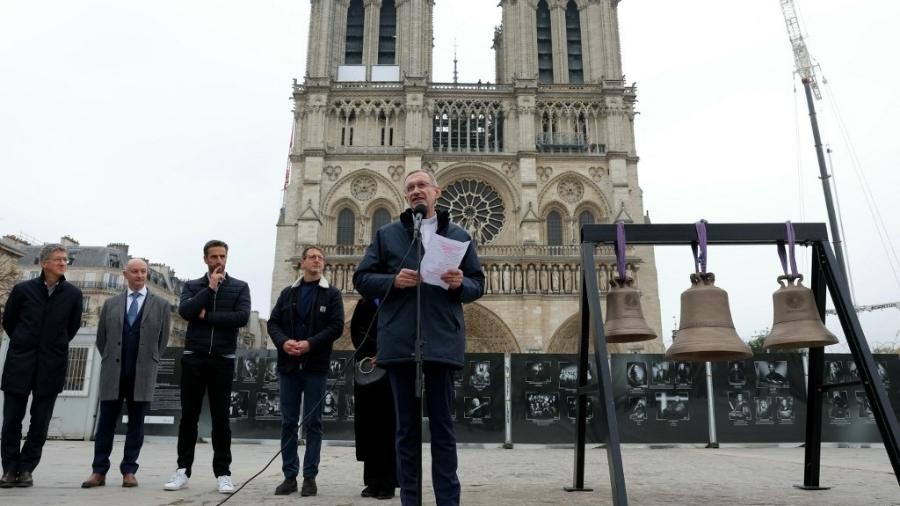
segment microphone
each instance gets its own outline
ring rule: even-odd
[[[414,207],[413,212],[416,218],[420,220],[425,218],[427,214],[427,206],[424,204],[419,204]]]

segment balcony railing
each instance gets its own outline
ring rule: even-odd
[[[478,245],[477,250],[480,258],[493,258],[498,257],[509,258],[532,257],[563,257],[580,258],[581,244],[567,245]],[[321,247],[327,259],[334,257],[362,257],[368,245],[356,244],[354,245],[328,245]],[[595,255],[606,256],[615,256],[613,247],[599,244],[595,249]],[[627,251],[634,251],[629,245]]]
[[[74,281],[68,281],[73,285],[81,289],[108,290],[117,291],[124,290],[126,285],[102,281],[81,281],[78,280]]]

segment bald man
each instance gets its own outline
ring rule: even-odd
[[[98,324],[96,345],[102,357],[100,387],[100,412],[95,439],[95,454],[90,477],[82,484],[82,488],[91,488],[105,485],[105,476],[109,469],[116,420],[122,409],[123,403],[127,405],[128,423],[123,459],[120,465],[124,487],[136,487],[137,460],[143,443],[144,433],[144,417],[153,397],[159,360],[168,342],[171,317],[170,305],[166,300],[149,292],[146,285],[148,266],[142,259],[130,259],[123,273],[129,287],[125,292],[107,300],[102,307]]]

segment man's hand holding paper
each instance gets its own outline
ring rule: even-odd
[[[447,289],[456,289],[462,284],[463,274],[459,267],[471,241],[458,241],[435,234],[432,238],[422,260],[420,271],[424,282]]]

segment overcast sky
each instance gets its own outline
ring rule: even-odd
[[[229,272],[251,283],[254,309],[268,315],[275,232],[291,126],[290,79],[304,75],[309,8],[307,0],[124,2],[120,0],[4,1],[0,35],[0,234],[22,234],[50,242],[67,233],[86,245],[128,242],[132,254],[171,265],[183,279],[203,274],[202,245],[208,238],[222,238],[231,244]],[[645,205],[654,223],[739,222],[827,221],[803,94],[792,74],[793,58],[778,0],[673,2],[669,0],[624,0],[619,7],[624,73],[638,86],[637,149]],[[886,252],[899,249],[900,205],[895,197],[900,181],[896,165],[900,151],[894,119],[900,116],[900,71],[893,63],[900,40],[895,24],[900,17],[900,4],[881,0],[799,0],[809,50],[822,66],[824,100],[817,103],[824,140],[832,149],[857,304],[900,301],[900,283]],[[460,81],[495,81],[491,38],[501,16],[495,0],[437,0],[435,8],[434,80],[451,81],[454,38],[458,47]],[[742,337],[771,325],[771,296],[780,268],[774,248],[717,247],[709,251],[709,269],[717,274],[718,285],[729,291],[735,322]],[[663,327],[671,330],[693,264],[689,248],[657,248]],[[900,329],[900,310],[887,310],[859,316],[870,342],[894,342]],[[887,244],[880,240],[861,185],[864,176],[890,236]],[[808,255],[802,255],[802,271],[809,273]],[[832,317],[828,327],[840,329]]]

